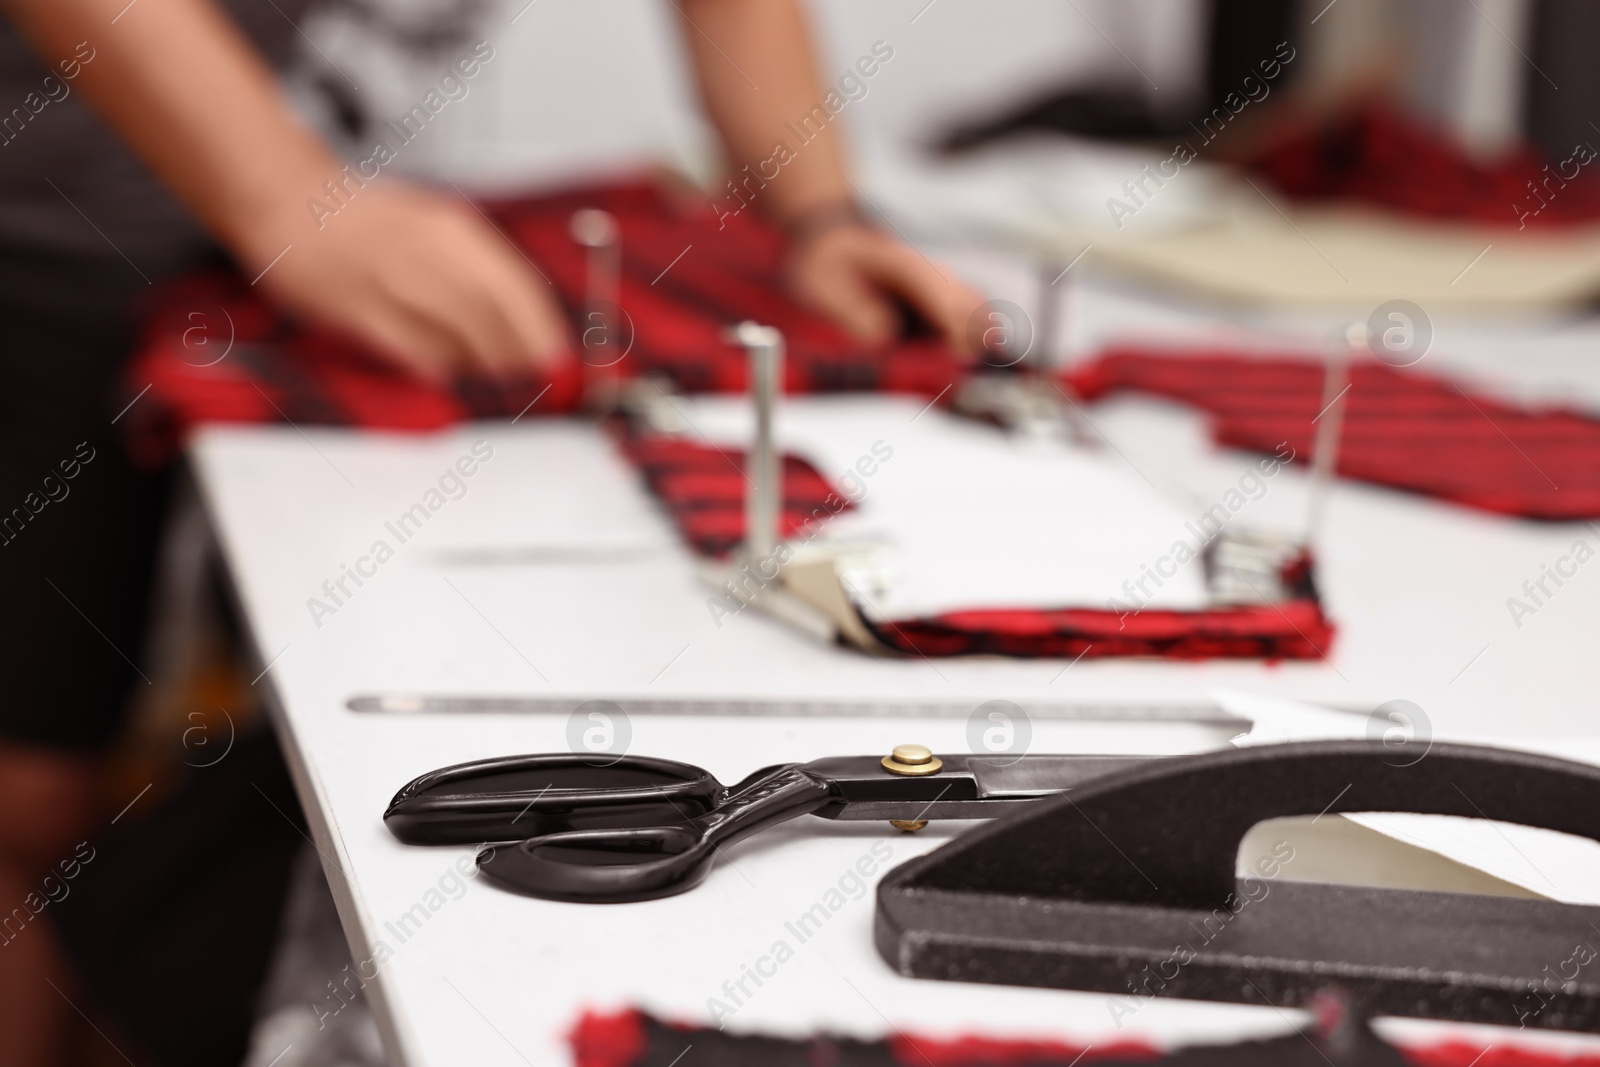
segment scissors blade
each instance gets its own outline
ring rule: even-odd
[[[1094,754],[1041,755],[1017,757],[972,757],[965,761],[976,782],[978,797],[986,799],[1037,797],[1058,794],[1095,778],[1139,766],[1159,757],[1136,755]]]
[[[1013,808],[1059,794],[1093,778],[1134,767],[1156,757],[1132,755],[1030,755],[1019,757],[959,755],[940,756],[941,768],[932,774],[902,777],[888,772],[877,757],[838,757],[806,763],[805,770],[832,783],[834,800],[813,813],[824,818],[853,821],[882,819],[901,820],[977,819],[994,818]]]

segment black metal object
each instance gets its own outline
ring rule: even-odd
[[[685,891],[705,878],[716,850],[765,827],[806,814],[841,820],[989,819],[1107,774],[1150,761],[1155,757],[1110,755],[948,756],[934,774],[894,774],[875,756],[833,757],[766,768],[727,788],[700,767],[637,756],[603,757],[571,753],[510,757],[446,767],[418,777],[400,790],[383,816],[393,835],[410,844],[520,843],[483,851],[478,860],[480,871],[508,888],[550,899],[610,903],[650,899]]]
[[[878,886],[875,940],[882,957],[907,976],[1097,991],[1139,999],[1152,996],[1295,1005],[1331,981],[1348,989],[1367,1013],[1600,1032],[1600,963],[1590,945],[1600,945],[1600,908],[1470,895],[1297,883],[1234,873],[1239,842],[1253,825],[1269,818],[1369,811],[1398,811],[1495,819],[1600,839],[1600,768],[1508,750],[1437,744],[1418,762],[1401,766],[1381,741],[1341,741],[1253,747],[1169,760],[1100,778],[1071,793],[977,830],[891,871]]]

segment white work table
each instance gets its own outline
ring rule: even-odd
[[[1255,662],[1053,661],[876,659],[819,644],[753,611],[716,623],[688,554],[608,441],[586,422],[527,418],[417,437],[288,427],[205,429],[190,454],[275,706],[276,722],[352,948],[361,962],[388,948],[367,991],[395,1060],[410,1065],[568,1063],[565,1035],[584,1009],[644,1008],[670,1019],[708,1023],[707,1003],[786,936],[784,923],[815,905],[881,839],[894,854],[868,878],[949,838],[951,826],[896,837],[884,826],[800,820],[734,847],[701,888],[668,900],[606,908],[532,901],[473,881],[456,900],[450,875],[471,850],[401,846],[380,820],[392,793],[417,774],[450,763],[510,753],[569,750],[569,712],[589,698],[629,707],[630,751],[698,763],[729,782],[768,762],[883,751],[902,741],[965,752],[969,710],[997,697],[1035,708],[1032,749],[1178,752],[1221,744],[1235,729],[1176,720],[1212,707],[1212,693],[1225,689],[1365,709],[1399,697],[1422,706],[1435,732],[1548,736],[1590,733],[1600,662],[1592,651],[1600,568],[1584,569],[1518,629],[1504,602],[1580,537],[1600,544],[1589,526],[1527,524],[1349,482],[1336,485],[1317,559],[1323,595],[1340,632],[1328,662]],[[934,1036],[971,1032],[1100,1042],[1132,1035],[1220,1039],[1281,1030],[1283,1018],[1267,1008],[1154,1002],[1117,1030],[1101,996],[917,981],[896,977],[871,947],[872,889],[867,885],[725,1022],[729,1027],[798,1035],[821,1027],[873,1036],[896,1027]],[[1211,449],[1195,414],[1148,401],[1117,400],[1090,410],[1097,426],[1157,484],[1185,488],[1200,509],[1236,481],[1253,457]],[[520,697],[541,701],[542,711],[411,714],[349,711],[350,698],[375,692]],[[403,546],[386,528],[480,440],[494,453]],[[1303,472],[1282,471],[1241,518],[1295,529],[1305,509]],[[306,603],[383,538],[397,549],[334,613],[315,620]],[[727,715],[708,702],[741,696],[756,703],[790,702],[780,713]],[[818,715],[816,704],[894,703],[900,715]],[[396,924],[420,903],[428,915],[400,940]],[[1597,394],[1600,371],[1568,367]]]

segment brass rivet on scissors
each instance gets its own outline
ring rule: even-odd
[[[913,744],[897,745],[888,756],[884,757],[881,761],[882,766],[891,773],[904,776],[918,776],[936,773],[942,766],[942,761],[924,746]]]

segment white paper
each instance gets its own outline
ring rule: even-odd
[[[1176,541],[1197,549],[1197,539],[1185,529],[1186,516],[1121,463],[1054,444],[1019,442],[997,429],[946,414],[918,399],[871,397],[786,398],[777,416],[779,446],[809,459],[857,507],[826,522],[820,539],[877,541],[886,545],[873,568],[849,572],[850,584],[869,610],[888,618],[907,618],[973,608],[1134,608],[1199,609],[1207,603],[1203,570],[1198,557],[1180,566],[1171,552]],[[716,397],[679,402],[695,431],[722,447],[746,447],[753,421],[748,399]]]
[[[1356,813],[1344,815],[1345,819],[1386,836],[1429,851],[1549,899],[1573,904],[1600,905],[1600,842],[1543,829],[1473,818],[1395,813]],[[1243,693],[1220,691],[1213,696],[1227,711],[1252,719],[1256,727],[1233,743],[1237,745],[1371,737],[1371,717]],[[1459,736],[1448,740],[1471,744],[1495,745],[1600,765],[1600,738],[1517,740]],[[1405,759],[1425,759],[1429,743],[1445,739],[1430,736],[1425,724],[1418,735],[1407,740],[1414,752]]]

